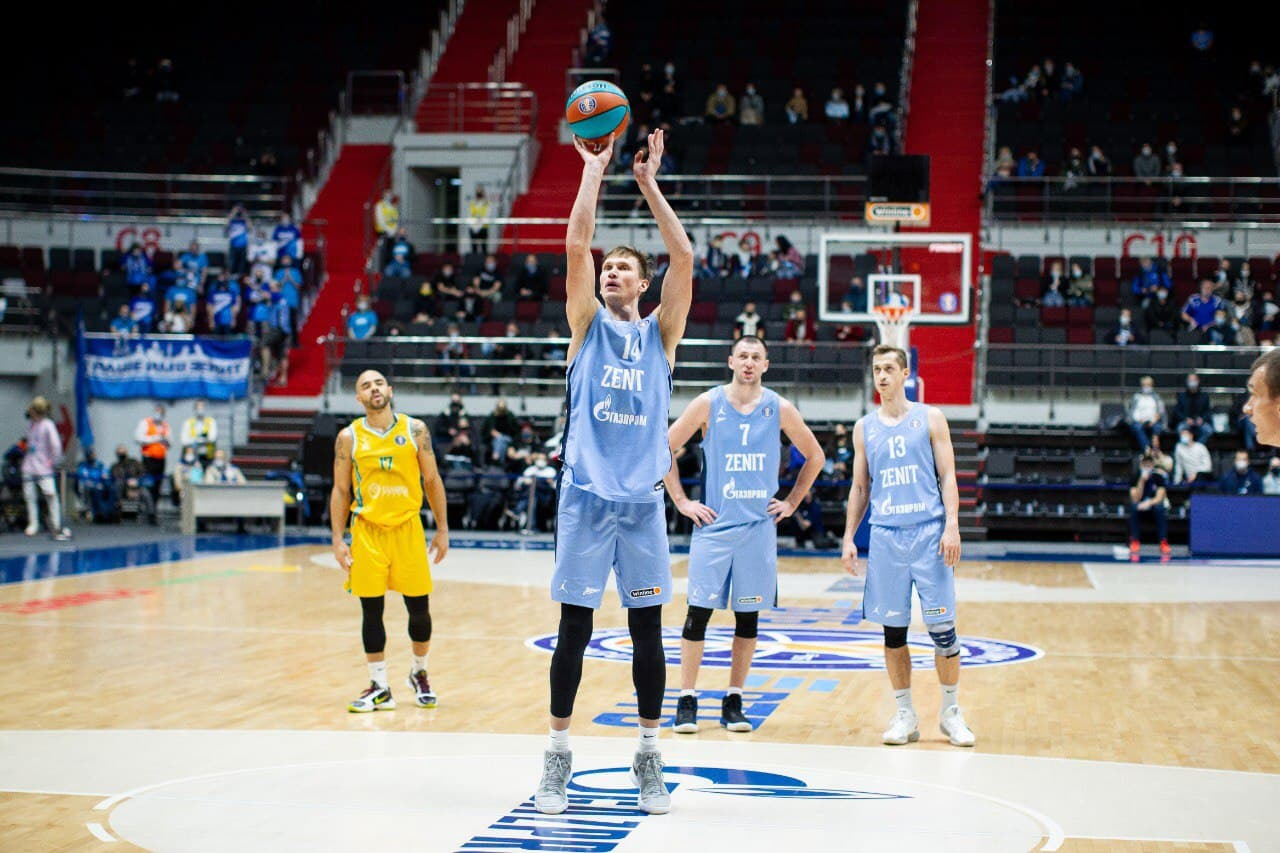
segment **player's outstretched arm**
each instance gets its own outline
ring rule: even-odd
[[[594,153],[581,139],[574,137],[574,144],[584,162],[580,186],[571,211],[566,233],[566,312],[572,338],[567,356],[570,363],[584,341],[592,320],[600,305],[596,297],[596,272],[590,251],[595,229],[595,214],[600,188],[607,165],[612,155],[612,145]]]
[[[669,427],[668,436],[669,444],[673,455],[671,467],[664,479],[664,483],[674,505],[679,512],[692,520],[699,527],[713,522],[718,515],[711,508],[700,502],[689,499],[680,481],[674,454],[676,450],[685,445],[695,432],[705,427],[710,409],[710,396],[704,393],[695,398],[676,421]]]
[[[786,399],[780,399],[780,426],[791,442],[804,457],[805,462],[798,474],[795,483],[785,499],[771,499],[766,511],[778,523],[793,514],[813,486],[826,461],[825,452],[795,406]]]
[[[946,566],[954,567],[959,563],[961,552],[961,542],[959,530],[959,497],[955,466],[954,450],[948,423],[944,414],[935,407],[930,407],[928,416],[930,437],[945,515],[945,524],[939,550]]]
[[[417,457],[425,494],[436,524],[436,531],[432,538],[429,548],[429,554],[434,565],[443,561],[449,549],[449,538],[447,508],[447,501],[442,479],[439,474],[428,429],[420,419],[412,418],[410,422],[410,430],[417,447]]]
[[[854,458],[852,484],[848,500],[845,531],[842,542],[842,563],[847,573],[857,576],[857,550],[853,540],[854,535],[868,507],[870,496],[870,478],[862,422],[855,424],[853,436]]]
[[[693,250],[686,231],[658,186],[657,177],[665,147],[665,133],[660,129],[650,134],[647,141],[647,148],[637,153],[633,162],[633,173],[658,227],[669,257],[669,266],[663,280],[662,299],[657,314],[668,362],[674,365],[676,349],[684,333],[693,296]]]
[[[344,540],[344,536],[349,516],[352,491],[352,441],[349,429],[341,429],[335,441],[335,454],[333,484],[330,500],[330,517],[333,553],[341,569],[349,572],[352,561],[350,549]]]

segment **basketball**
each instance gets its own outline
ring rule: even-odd
[[[626,96],[620,88],[608,81],[589,81],[577,87],[570,95],[566,104],[566,119],[573,134],[589,143],[600,145],[609,143],[626,129],[630,116],[630,107]]]

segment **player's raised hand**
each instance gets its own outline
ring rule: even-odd
[[[779,524],[782,520],[791,516],[797,508],[788,501],[772,498],[766,508],[766,513],[774,519],[775,524]]]
[[[597,147],[574,135],[573,144],[586,164],[599,166],[603,170],[611,159],[613,151],[613,144],[607,144]]]
[[[857,566],[858,560],[858,554],[857,549],[850,535],[843,538],[842,549],[842,564],[846,572],[852,576],[858,576]]]
[[[677,510],[683,515],[692,520],[698,528],[714,522],[717,516],[714,510],[702,503],[688,498],[676,505]]]
[[[664,132],[661,128],[649,134],[647,140],[647,146],[636,153],[632,164],[634,176],[639,183],[654,182],[661,166],[661,160],[665,149]]]
[[[939,554],[943,556],[943,561],[946,566],[953,568],[959,563],[961,555],[961,538],[957,525],[948,524],[944,529],[939,548]]]
[[[449,539],[447,531],[441,530],[437,530],[432,539],[429,549],[429,554],[433,565],[437,565],[443,561],[449,550]]]

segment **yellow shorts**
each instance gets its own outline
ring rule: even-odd
[[[420,516],[414,515],[410,520],[396,527],[385,528],[362,521],[357,515],[351,525],[353,564],[349,572],[346,589],[357,597],[375,597],[383,595],[390,589],[407,596],[420,596],[430,594],[433,588],[424,530]]]

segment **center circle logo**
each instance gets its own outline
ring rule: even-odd
[[[761,627],[753,667],[767,669],[857,671],[884,671],[883,634],[880,630],[805,628],[768,629]],[[1002,665],[1029,662],[1043,657],[1044,652],[1035,647],[1009,641],[978,637],[960,636],[962,665],[969,667]],[[629,663],[632,659],[632,646],[628,627],[596,629],[584,655],[588,658]],[[729,668],[731,661],[733,628],[710,626],[707,630],[703,666]],[[914,668],[925,669],[934,667],[934,644],[927,633],[909,633],[908,642]],[[665,627],[663,632],[666,663],[679,666],[680,629]],[[534,636],[525,642],[528,647],[549,653],[554,652],[557,634]]]

